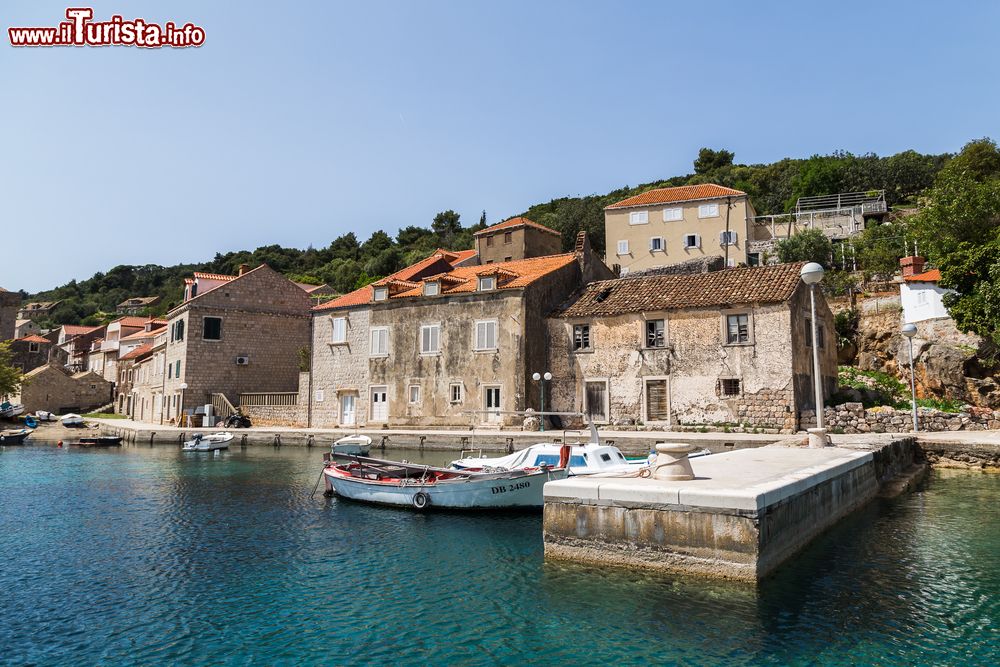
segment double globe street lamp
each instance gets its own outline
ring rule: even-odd
[[[825,272],[821,265],[813,261],[804,265],[800,271],[800,276],[802,280],[810,289],[811,319],[811,334],[813,365],[814,393],[816,421],[816,428],[808,429],[809,435],[809,446],[815,448],[826,447],[826,432],[825,425],[823,391],[819,347],[818,329],[816,313],[816,299],[815,295],[816,287],[823,279]]]
[[[553,376],[549,371],[542,374],[535,372],[532,376],[533,381],[540,382],[540,412],[544,414],[539,414],[540,424],[540,430],[545,431],[544,415],[545,409],[545,381],[551,381]]]
[[[913,349],[913,338],[917,332],[916,324],[908,323],[901,328],[901,334],[908,339],[909,359],[910,382],[911,388],[911,399],[913,432],[918,432],[918,417],[915,388],[915,379]]]

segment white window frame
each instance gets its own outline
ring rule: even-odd
[[[430,356],[441,354],[441,323],[428,323],[420,325],[419,342],[419,346],[420,354]],[[425,339],[425,332],[430,332],[429,339]],[[430,343],[432,342],[436,344],[425,347],[425,342]]]
[[[375,287],[373,290],[373,301],[384,301],[388,299],[388,287]]]
[[[665,239],[661,236],[650,237],[649,244],[649,248],[650,252],[665,252]],[[658,242],[658,247],[654,247],[654,242]]]
[[[435,296],[439,295],[440,291],[440,283],[437,281],[431,281],[424,284],[423,293],[424,296]]]
[[[486,320],[476,320],[473,329],[473,350],[477,352],[494,352],[498,350],[499,346],[499,331],[498,320],[494,319],[488,319]],[[480,347],[479,342],[479,334],[481,325],[485,327],[484,331],[489,331],[489,326],[492,325],[493,335],[493,341],[494,345],[491,347],[487,345]],[[484,342],[488,343],[488,339]]]
[[[643,225],[648,224],[649,220],[648,211],[631,211],[629,214],[629,225]]]
[[[421,389],[419,384],[409,384],[407,390],[408,404],[412,405],[416,405],[420,404],[421,400]]]
[[[683,208],[679,207],[674,207],[672,208],[667,208],[663,210],[663,221],[666,222],[683,221]]]
[[[754,345],[754,320],[752,311],[748,310],[733,310],[729,311],[723,311],[722,315],[723,343],[726,346],[747,346]],[[729,337],[729,317],[747,316],[747,340],[730,342]]]
[[[496,276],[480,276],[478,280],[478,285],[477,287],[479,291],[492,291],[496,289]]]
[[[684,234],[684,249],[700,249],[701,245],[701,238],[699,234],[694,233]],[[689,239],[693,238],[695,242],[693,245],[689,243]]]
[[[464,385],[460,382],[453,382],[449,384],[449,404],[460,404],[464,402]],[[455,395],[456,388],[458,395],[456,399]]]
[[[629,249],[629,240],[618,240],[616,247],[618,256],[624,256],[630,254]]]
[[[369,356],[372,357],[376,357],[380,358],[389,356],[389,327],[383,326],[373,327],[370,330],[369,343],[370,341]],[[380,338],[383,333],[384,335],[384,351],[378,351],[376,348],[376,335]]]
[[[28,347],[28,352],[31,353],[35,353],[39,352],[40,348],[39,346],[40,344],[36,342],[29,342]]]
[[[324,402],[325,398],[325,391],[322,389],[316,389],[314,393],[314,402],[319,403]]]
[[[698,215],[699,219],[719,217],[719,203],[705,203],[698,206]]]
[[[331,344],[347,344],[347,318],[342,316],[338,317],[331,317]],[[338,337],[338,326],[341,330]]]
[[[725,231],[725,230],[720,232],[719,236],[721,245],[736,246],[738,243],[738,234],[735,230]]]

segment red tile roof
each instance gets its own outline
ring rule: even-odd
[[[234,280],[239,276],[199,272],[194,272],[193,274],[194,278],[199,278],[211,280],[217,280],[227,282]]]
[[[932,269],[922,273],[904,277],[904,281],[909,282],[940,282],[941,278],[941,274],[939,269]]]
[[[87,334],[102,328],[104,327],[99,326],[69,325],[63,325],[62,327],[68,337]]]
[[[167,323],[163,322],[162,325],[149,331],[139,331],[123,337],[119,340],[123,341],[132,340],[137,340],[154,336],[164,331]]]
[[[38,335],[29,335],[16,340],[20,341],[32,343],[49,343],[53,342],[48,339]]]
[[[138,347],[119,358],[122,361],[136,359],[151,351],[153,347],[151,344],[145,344]]]
[[[606,210],[659,204],[711,199],[729,196],[745,196],[745,192],[713,184],[694,185],[654,189],[622,200],[606,207]]]
[[[581,317],[606,316],[639,312],[651,312],[683,308],[714,307],[736,304],[785,302],[791,298],[801,281],[799,274],[802,263],[728,269],[709,273],[641,276],[628,277],[591,283],[572,297],[556,314],[561,317]]]
[[[164,320],[158,319],[152,319],[148,317],[136,316],[124,316],[113,321],[111,324],[118,323],[123,327],[145,327],[148,323],[153,322],[154,324],[165,325],[168,323]]]
[[[474,236],[479,236],[493,233],[499,231],[505,231],[523,227],[531,227],[549,233],[561,236],[560,232],[535,222],[525,217],[518,216],[488,227],[475,233]]]

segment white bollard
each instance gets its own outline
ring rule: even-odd
[[[829,445],[829,440],[826,428],[810,428],[807,429],[809,440],[809,448],[823,448]]]
[[[687,455],[699,448],[697,445],[680,443],[658,443],[655,448],[657,453],[656,457],[652,464],[652,477],[659,480],[676,481],[682,481],[694,479],[694,473]]]

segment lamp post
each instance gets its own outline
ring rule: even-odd
[[[815,295],[816,287],[823,278],[825,273],[823,268],[819,263],[811,262],[804,265],[800,272],[801,279],[810,288],[811,320],[811,330],[815,402],[816,424],[815,429],[809,429],[810,436],[809,441],[811,447],[826,447],[826,433],[824,421],[824,406],[822,380],[819,350],[818,328],[816,314],[816,302]]]
[[[917,332],[916,324],[908,323],[901,328],[902,335],[906,337],[908,341],[910,376],[913,431],[918,433],[918,417],[915,388],[915,379],[913,349],[913,338]]]
[[[180,400],[178,420],[178,425],[184,426],[184,398],[185,392],[188,387],[188,383],[182,383],[180,386],[181,393],[180,396]]]
[[[552,375],[549,371],[542,374],[535,372],[532,376],[533,381],[540,382],[540,412],[544,413],[545,409],[545,381],[551,381]],[[540,417],[540,430],[545,431],[544,420],[544,414],[541,414]]]

